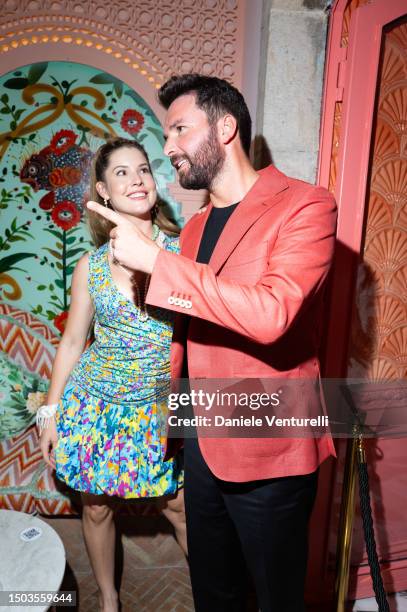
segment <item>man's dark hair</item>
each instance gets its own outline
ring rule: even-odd
[[[167,110],[174,100],[185,94],[195,94],[197,106],[207,114],[209,124],[212,125],[227,112],[236,118],[240,138],[243,149],[249,155],[251,139],[251,117],[245,101],[241,93],[233,86],[223,79],[203,75],[195,73],[191,73],[177,76],[173,76],[162,85],[158,92],[159,102]]]

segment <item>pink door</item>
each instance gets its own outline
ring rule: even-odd
[[[405,0],[379,0],[369,1],[335,2],[328,52],[324,114],[322,129],[319,181],[335,193],[339,207],[338,246],[334,272],[325,365],[325,375],[332,377],[362,377],[370,380],[406,378],[407,368],[407,109],[407,6]],[[407,445],[405,439],[377,439],[368,444],[368,458],[377,544],[386,589],[390,592],[407,589]],[[317,542],[323,554],[311,552],[312,565],[309,578],[309,600],[314,601],[328,600],[335,566],[338,516],[344,460],[344,442],[338,441],[338,462],[324,466],[320,495],[311,542]],[[349,598],[373,595],[360,522],[357,509],[353,539]],[[317,586],[317,574],[326,580],[327,589]]]

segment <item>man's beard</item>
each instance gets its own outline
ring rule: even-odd
[[[221,148],[217,136],[215,126],[211,126],[208,137],[198,148],[193,157],[185,155],[181,156],[182,159],[186,159],[190,167],[183,172],[178,173],[180,183],[183,188],[193,190],[206,189],[210,190],[214,180],[220,171],[223,165],[225,156],[224,152]]]

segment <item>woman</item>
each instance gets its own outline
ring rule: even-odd
[[[100,593],[100,607],[103,612],[115,612],[118,608],[118,595],[114,586],[114,563],[115,529],[109,497],[132,498],[158,498],[161,509],[174,526],[178,541],[186,553],[186,540],[183,492],[178,488],[182,480],[182,471],[177,460],[163,461],[165,422],[160,416],[169,380],[169,354],[172,332],[172,316],[169,311],[145,306],[149,277],[129,270],[116,261],[109,246],[110,223],[89,211],[89,226],[97,250],[83,256],[79,261],[73,274],[70,309],[66,327],[55,358],[48,396],[48,405],[39,409],[39,423],[46,426],[41,433],[41,448],[45,461],[56,469],[57,477],[82,494],[83,506],[83,531],[88,552]],[[93,163],[92,198],[117,211],[165,249],[178,252],[177,229],[158,208],[156,187],[147,156],[142,146],[136,142],[116,137],[102,146],[97,152]],[[95,340],[84,353],[84,348],[93,318]]]

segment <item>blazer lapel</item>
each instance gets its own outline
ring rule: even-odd
[[[269,167],[259,172],[259,178],[240,203],[227,222],[209,262],[210,267],[217,273],[230,255],[250,228],[270,207],[280,200],[282,196],[281,192],[288,188],[288,183],[285,175],[272,166]],[[207,216],[200,232],[198,246],[200,241]],[[195,258],[198,248],[197,246],[195,254]],[[207,209],[206,213],[210,214]]]

